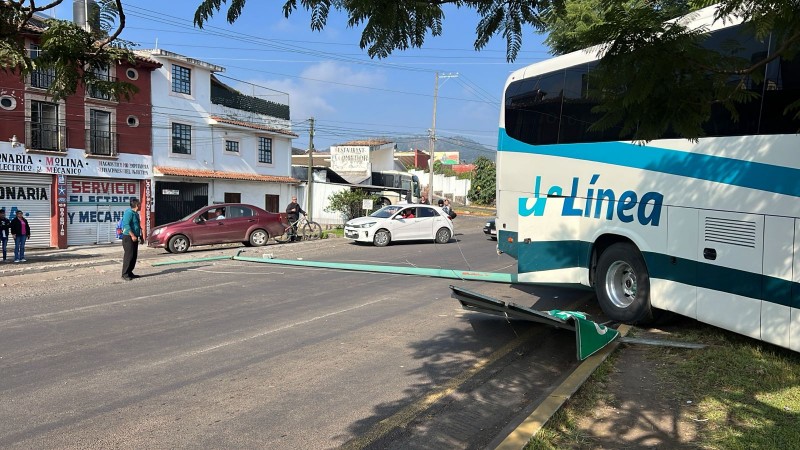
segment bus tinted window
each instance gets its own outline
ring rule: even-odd
[[[518,81],[510,85],[506,92],[506,129],[509,135],[524,142],[540,145],[556,143],[558,139],[560,117],[564,87],[564,70]]]
[[[541,145],[561,143],[599,142],[630,139],[630,136],[620,136],[620,129],[616,128],[595,132],[588,129],[600,116],[591,112],[596,103],[588,98],[590,73],[596,61],[509,83],[505,98],[505,127],[508,135],[528,144]],[[712,105],[710,119],[703,125],[706,136],[736,136],[762,134],[792,134],[800,131],[800,121],[793,119],[794,113],[784,114],[785,109],[800,96],[800,54],[792,62],[780,57],[766,66],[764,81],[758,82],[752,78],[745,81],[745,88],[760,94],[759,98],[736,105],[738,120],[734,120],[729,111],[720,105]],[[742,58],[743,66],[766,58],[770,51],[766,43],[775,39],[759,41],[744,27],[737,26],[714,31],[703,45],[730,57]],[[678,137],[669,129],[662,138]],[[738,79],[731,77],[731,83],[738,83]],[[780,43],[771,44],[773,50]]]

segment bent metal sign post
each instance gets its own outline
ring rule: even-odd
[[[0,171],[22,173],[30,173],[77,176],[139,179],[149,179],[152,175],[152,158],[149,156],[120,153],[115,159],[90,159],[85,157],[83,150],[75,149],[70,149],[62,156],[27,153],[24,148],[16,147],[6,144],[0,153]]]

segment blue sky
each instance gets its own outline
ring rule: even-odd
[[[320,150],[349,140],[398,135],[426,134],[432,123],[435,72],[459,74],[458,78],[440,79],[436,124],[437,135],[443,138],[460,135],[473,139],[490,149],[496,148],[500,96],[506,78],[513,70],[548,57],[547,50],[541,43],[543,37],[529,28],[524,37],[523,48],[515,64],[505,62],[505,39],[497,37],[481,52],[473,51],[474,31],[478,18],[472,10],[448,8],[441,37],[427,37],[423,48],[395,52],[387,59],[369,59],[366,50],[359,49],[360,29],[347,28],[345,14],[332,11],[325,29],[319,33],[310,30],[308,14],[302,8],[286,19],[280,10],[284,1],[247,1],[242,17],[232,26],[224,20],[225,8],[203,30],[193,27],[192,18],[199,0],[124,0],[127,27],[121,37],[139,44],[142,50],[157,47],[226,67],[223,81],[251,95],[287,97],[280,94],[239,84],[231,78],[288,93],[294,131],[301,136],[293,142],[294,147],[308,148],[308,118],[316,118],[315,148]],[[65,2],[55,14],[61,18],[71,18],[71,2]],[[447,140],[437,141],[436,151],[447,151]]]

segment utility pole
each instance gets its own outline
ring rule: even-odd
[[[433,190],[435,142],[437,102],[438,96],[439,80],[440,76],[438,70],[435,74],[435,86],[434,93],[433,112],[432,127],[429,131],[430,142],[429,145],[429,171],[428,198],[429,204],[433,205]],[[459,77],[457,73],[453,74],[443,74],[440,78],[454,78]]]
[[[308,170],[307,175],[308,179],[307,184],[308,187],[307,192],[307,213],[309,221],[313,220],[312,216],[313,206],[313,156],[314,146],[313,142],[314,132],[314,125],[315,121],[313,116],[310,119],[309,145],[308,156]]]

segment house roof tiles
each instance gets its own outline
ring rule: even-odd
[[[222,123],[232,125],[240,126],[253,129],[261,130],[292,137],[298,137],[300,136],[288,130],[279,128],[271,127],[265,125],[220,117],[221,116],[211,116],[210,118],[218,123]]]
[[[287,176],[278,176],[264,175],[252,173],[233,172],[209,170],[191,169],[163,166],[155,166],[154,169],[157,174],[172,176],[201,178],[224,179],[283,183],[298,184],[300,180]]]

